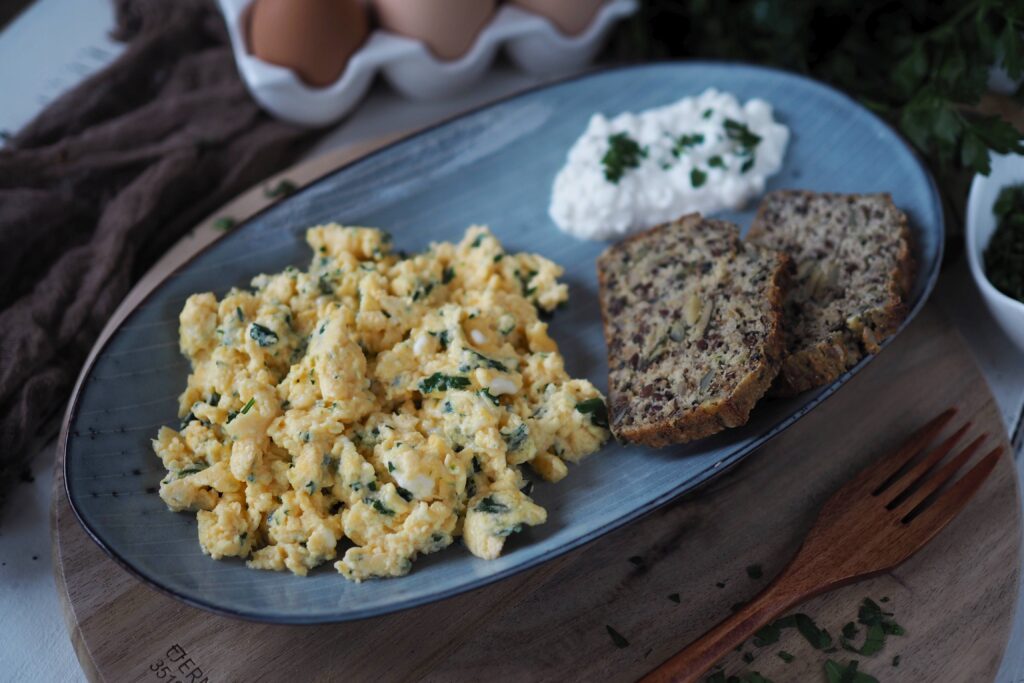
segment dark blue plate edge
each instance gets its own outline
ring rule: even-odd
[[[275,202],[268,205],[190,256],[143,296],[102,343],[79,375],[61,429],[57,451],[63,462],[64,490],[76,518],[89,537],[113,560],[131,575],[160,592],[192,606],[224,616],[254,622],[287,625],[309,625],[341,623],[376,617],[436,602],[486,586],[561,556],[656,510],[673,500],[694,492],[731,469],[757,449],[790,427],[842,387],[878,354],[868,355],[796,412],[753,439],[749,444],[703,470],[694,477],[651,502],[555,549],[545,555],[539,555],[507,569],[431,595],[404,600],[384,607],[363,609],[337,616],[270,616],[254,611],[234,610],[188,596],[166,587],[133,565],[105,543],[85,519],[78,507],[69,482],[71,466],[67,454],[71,425],[77,416],[83,387],[106,348],[145,303],[169,280],[223,239],[242,230],[251,222],[282,202]],[[298,190],[292,197],[353,166],[459,119],[539,91],[617,71],[682,66],[702,66],[733,67],[768,73],[776,77],[806,82],[848,103],[888,130],[911,155],[928,181],[933,206],[939,218],[939,238],[936,242],[936,255],[921,294],[895,333],[880,344],[883,349],[910,323],[927,301],[937,281],[944,253],[945,222],[942,201],[933,176],[916,151],[895,128],[845,93],[821,81],[798,73],[736,61],[712,60],[665,60],[640,64],[602,68],[523,90],[449,117],[321,174]]]

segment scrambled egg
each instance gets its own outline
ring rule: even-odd
[[[305,573],[328,560],[348,580],[405,575],[418,554],[440,551],[459,537],[476,557],[496,559],[509,535],[546,521],[546,511],[531,500],[522,465],[554,483],[567,475],[567,465],[599,449],[608,436],[605,406],[599,391],[587,380],[571,379],[538,311],[550,312],[568,300],[567,286],[556,281],[563,269],[536,254],[507,254],[486,227],[470,227],[460,244],[434,243],[428,251],[409,257],[392,253],[389,234],[377,229],[331,225],[308,229],[306,239],[315,252],[310,268],[255,277],[252,291],[233,289],[219,301],[211,292],[190,296],[180,315],[180,346],[193,367],[180,400],[181,429],[161,428],[153,444],[167,471],[159,493],[172,511],[196,510],[202,550],[217,560],[231,555],[248,559],[248,567]]]

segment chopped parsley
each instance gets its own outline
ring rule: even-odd
[[[426,394],[457,389],[464,389],[470,386],[471,381],[467,377],[447,375],[439,372],[431,375],[420,382],[418,386],[420,392]]]
[[[481,244],[486,235],[482,233],[477,236],[471,244],[471,248],[478,248]]]
[[[778,642],[783,628],[796,628],[805,639],[816,649],[825,650],[831,647],[833,643],[832,637],[826,629],[820,629],[810,617],[802,613],[796,613],[779,619],[764,626],[755,633],[753,642],[756,647],[763,647]]]
[[[1024,303],[1024,184],[1005,187],[1000,193],[993,207],[997,225],[984,252],[984,267],[985,273],[992,285],[1004,294]]]
[[[790,663],[795,659],[794,655],[784,650],[777,651],[777,656],[785,662]]]
[[[442,275],[442,284],[446,284],[450,283],[453,279],[455,275],[454,267],[449,266],[444,269]]]
[[[261,347],[268,347],[278,343],[279,339],[276,333],[272,330],[258,323],[251,323],[249,335]]]
[[[493,405],[497,406],[500,405],[499,398],[493,395],[486,389],[482,389],[477,392],[477,394],[490,401]]]
[[[724,169],[726,167],[724,161],[720,155],[714,155],[708,159],[708,166],[715,168],[720,168]]]
[[[475,367],[483,367],[497,370],[501,372],[508,372],[507,366],[500,362],[490,358],[472,349],[468,348],[464,350],[478,363]],[[472,368],[465,364],[460,369],[468,370]]]
[[[495,500],[494,500],[493,496],[487,496],[480,500],[473,510],[484,513],[497,514],[507,512],[511,509],[506,505]]]
[[[799,613],[794,616],[797,631],[798,630],[813,648],[823,650],[831,647],[833,642],[832,637],[826,629],[819,628],[811,618],[805,614]]]
[[[395,514],[394,511],[384,505],[381,501],[377,499],[373,499],[370,503],[375,511],[383,515],[389,516],[393,516]]]
[[[851,622],[845,625],[840,643],[845,650],[866,656],[874,654],[883,649],[887,635],[902,635],[906,632],[902,627],[890,618],[893,614],[882,610],[876,603],[869,598],[865,598],[858,612],[858,622],[867,627],[864,642],[860,647],[856,647],[850,642],[857,632],[856,626]]]
[[[681,600],[680,595],[679,593],[673,593],[669,595],[668,594],[668,599],[677,604],[680,604]]]
[[[606,625],[606,629],[613,643],[616,647],[621,649],[629,646],[629,641],[613,628],[609,625]]]
[[[703,171],[697,168],[691,170],[690,176],[692,187],[697,188],[703,186],[707,178],[707,174]]]
[[[672,155],[677,158],[681,156],[686,150],[703,143],[705,139],[703,134],[696,133],[694,134],[684,134],[675,139],[672,150]]]
[[[754,564],[746,567],[746,572],[749,578],[755,580],[761,579],[763,576],[763,572],[762,567],[758,564]]]
[[[412,295],[412,301],[416,302],[422,298],[429,296],[433,289],[434,285],[433,283],[428,283],[425,285],[419,285],[414,291]]]
[[[576,411],[589,416],[593,425],[604,428],[609,428],[608,419],[607,408],[604,402],[601,398],[595,397],[578,403],[575,407]]]
[[[403,498],[405,501],[410,502],[412,501],[414,497],[412,493],[406,489],[396,484],[396,490],[399,496]]]
[[[752,154],[754,150],[761,140],[761,137],[753,133],[746,124],[740,123],[732,119],[726,119],[723,124],[727,137],[741,148],[741,154]]]
[[[177,472],[177,478],[179,479],[202,471],[208,468],[208,465],[204,463],[195,463]]]
[[[237,225],[237,221],[233,217],[227,216],[222,216],[214,221],[213,226],[215,229],[223,231],[228,231],[232,229]]]
[[[515,452],[521,449],[529,437],[529,431],[528,426],[524,423],[520,423],[514,430],[509,433],[501,432],[502,437],[506,443],[506,448],[507,452]]]
[[[646,147],[642,147],[625,132],[621,132],[609,136],[608,141],[609,148],[602,158],[603,171],[605,180],[617,185],[627,170],[639,167],[641,160],[647,156],[648,152]]]
[[[287,196],[295,192],[297,187],[293,182],[287,179],[281,179],[275,186],[266,188],[264,190],[265,197],[269,199],[275,199]]]
[[[824,668],[828,683],[878,683],[877,679],[865,673],[858,670],[858,661],[852,660],[845,666],[833,660],[830,659],[825,662]]]
[[[240,414],[244,415],[248,413],[251,408],[255,405],[255,398],[253,397],[249,399],[249,400],[240,411]]]

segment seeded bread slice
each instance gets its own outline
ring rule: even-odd
[[[745,423],[754,404],[765,393],[778,371],[783,353],[781,320],[787,257],[780,252],[740,241],[736,225],[691,215],[634,236],[606,250],[598,260],[600,299],[609,359],[609,425],[618,439],[657,447],[698,439]]]
[[[911,286],[914,268],[909,246],[910,240],[906,215],[895,206],[888,194],[853,195],[787,190],[768,193],[762,201],[747,240],[786,252],[791,258],[792,286],[785,300],[785,332],[787,353],[772,393],[789,396],[833,381],[867,354],[879,351],[879,342],[895,332],[907,313],[904,302]]]

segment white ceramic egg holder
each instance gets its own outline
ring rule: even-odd
[[[615,22],[636,11],[636,0],[611,0],[601,8],[588,28],[576,36],[565,36],[545,18],[507,4],[500,6],[490,23],[484,28],[467,54],[454,61],[437,60],[422,42],[379,29],[374,31],[363,46],[352,56],[340,78],[328,87],[314,88],[303,83],[290,69],[262,61],[248,52],[243,17],[251,0],[217,0],[226,20],[237,65],[250,92],[261,106],[276,117],[301,125],[318,126],[332,122],[352,110],[364,95],[379,70],[397,91],[412,99],[438,98],[463,90],[483,76],[502,46],[515,64],[528,73],[549,75],[580,68],[594,58]]]

